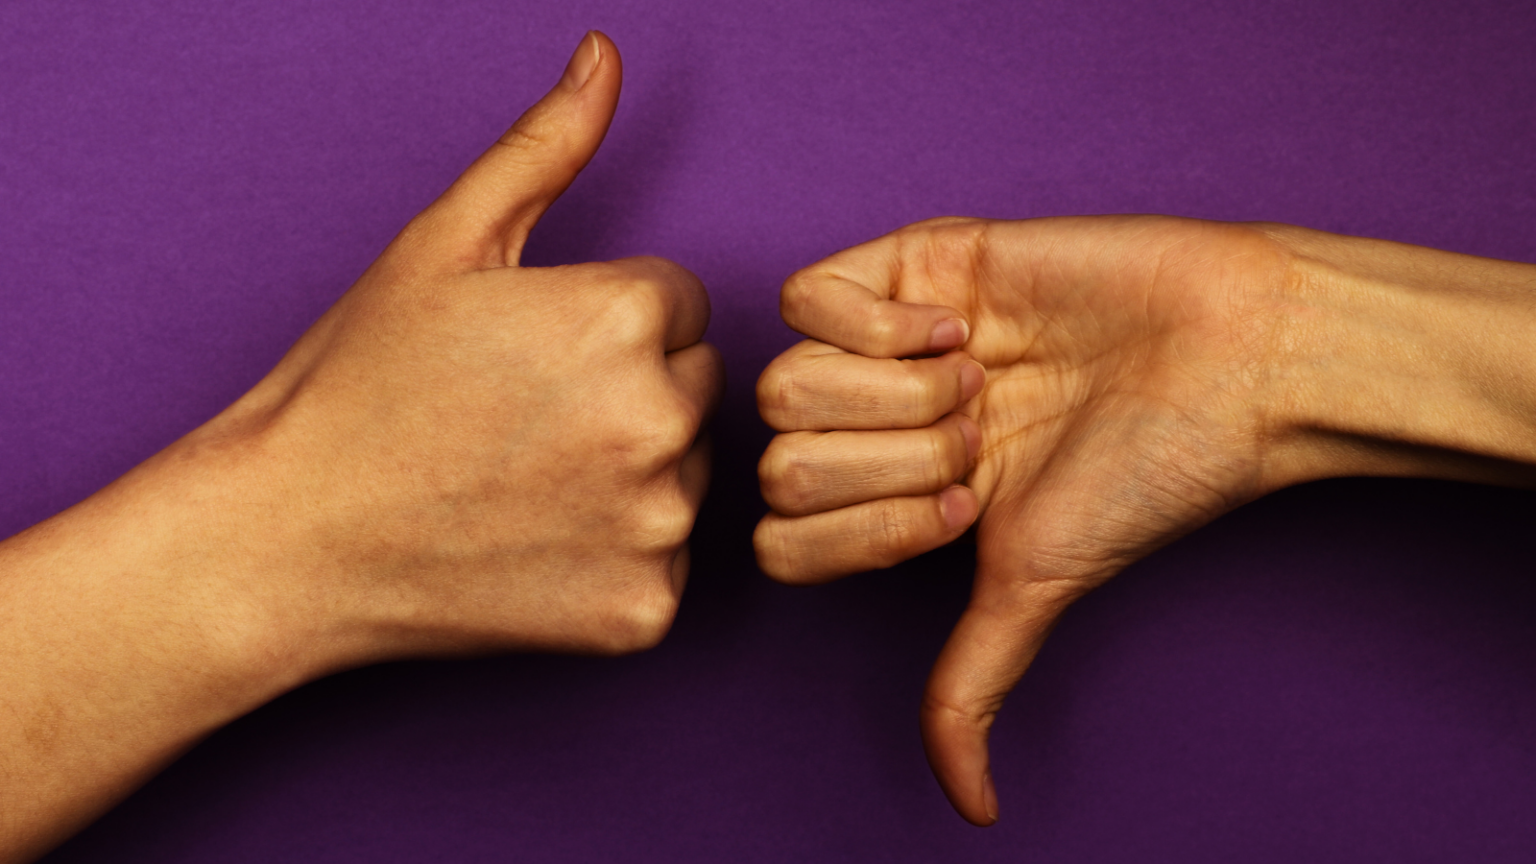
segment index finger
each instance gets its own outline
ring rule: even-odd
[[[812,338],[870,358],[892,358],[942,352],[964,345],[971,331],[966,316],[952,307],[901,302],[894,299],[901,275],[902,247],[893,234],[838,253],[789,277],[781,290],[780,316],[793,329]]]
[[[660,323],[662,350],[668,353],[678,351],[698,343],[703,339],[711,317],[711,306],[707,290],[699,278],[681,265],[663,258],[651,256],[641,256],[579,266],[591,269],[602,276],[596,281],[618,284],[631,289],[632,301],[636,304],[635,315]],[[623,302],[617,293],[610,302]]]

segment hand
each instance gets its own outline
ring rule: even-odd
[[[925,746],[937,777],[957,810],[974,824],[990,824],[998,814],[985,743],[994,716],[1066,606],[1140,557],[1251,498],[1296,479],[1272,415],[1279,367],[1268,362],[1284,350],[1289,257],[1278,242],[1258,228],[1150,216],[1003,222],[955,219],[926,221],[834,256],[792,276],[782,290],[782,313],[789,326],[811,337],[775,359],[758,381],[762,417],[779,432],[759,464],[763,495],[774,511],[760,522],[754,540],[763,571],[782,581],[807,584],[892,564],[957,539],[977,520],[978,564],[972,599],[932,671],[921,713]]]
[[[321,556],[294,569],[325,574],[327,604],[352,618],[370,656],[517,648],[611,653],[649,647],[667,632],[687,576],[687,538],[707,484],[708,453],[696,434],[718,399],[723,382],[719,352],[700,341],[710,316],[706,290],[692,274],[668,261],[644,258],[543,269],[519,268],[520,248],[537,219],[592,157],[608,128],[620,90],[619,53],[607,38],[594,32],[580,45],[562,81],[438,200],[411,223],[345,297],[305,335],[270,376],[214,426],[260,430],[259,470],[281,482],[280,499],[310,502]]]
[[[535,270],[517,266],[527,232],[594,154],[607,130],[620,92],[620,55],[606,36],[585,37],[559,83],[432,205],[411,222],[363,276],[254,389],[226,411],[76,507],[0,544],[0,654],[23,660],[0,667],[0,780],[0,861],[28,861],[100,813],[205,734],[298,684],[343,668],[389,658],[521,649],[616,653],[653,646],[668,630],[688,571],[686,540],[707,485],[708,451],[697,435],[723,388],[720,355],[702,341],[710,308],[700,281],[674,263],[646,258]]]

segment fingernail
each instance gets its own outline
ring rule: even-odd
[[[983,796],[985,809],[989,819],[995,823],[998,818],[998,805],[995,787],[988,768],[983,774]]]
[[[941,321],[935,325],[931,334],[929,350],[935,352],[945,351],[963,344],[968,340],[969,330],[967,322],[958,318],[951,318]]]
[[[960,421],[961,431],[966,445],[968,457],[966,462],[971,465],[978,456],[982,442],[981,430],[975,422],[965,418]]]
[[[573,90],[579,90],[587,81],[596,67],[601,55],[600,46],[594,31],[588,31],[568,63],[561,81]]]
[[[961,388],[961,401],[968,401],[980,393],[986,383],[986,373],[984,368],[978,363],[971,361],[962,366],[959,373]]]
[[[944,522],[950,531],[959,531],[970,525],[977,515],[974,497],[964,486],[955,485],[948,488],[939,494],[939,505]]]

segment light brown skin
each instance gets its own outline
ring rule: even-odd
[[[1536,487],[1536,267],[1277,225],[1238,225],[1161,217],[1127,216],[1004,221],[949,218],[920,223],[828,258],[793,275],[782,288],[782,316],[809,338],[775,359],[757,383],[760,412],[778,434],[759,463],[763,495],[772,508],[753,538],[761,567],[774,579],[810,584],[896,563],[956,539],[975,523],[979,557],[971,601],[932,670],[920,714],[925,747],[937,778],[959,813],[978,826],[993,823],[999,812],[985,742],[997,712],[1066,607],[1130,563],[1242,503],[1293,483],[1340,475],[1427,476]]]
[[[0,546],[0,863],[31,860],[94,818],[210,731],[304,681],[380,659],[521,649],[617,653],[651,646],[666,632],[687,575],[686,537],[707,483],[707,452],[695,436],[721,392],[719,355],[702,341],[709,305],[698,280],[669,262],[643,259],[535,270],[516,266],[526,233],[598,148],[619,95],[619,55],[605,36],[587,37],[559,85],[401,235],[265,380],[232,407],[83,503]],[[896,562],[954,539],[979,518],[979,568],[973,602],[935,668],[921,717],[935,773],[963,816],[984,825],[997,815],[984,746],[991,719],[1063,608],[1132,560],[1243,501],[1293,482],[1345,473],[1424,475],[1531,485],[1536,454],[1536,268],[1277,226],[1232,226],[1139,216],[1010,223],[950,219],[921,224],[841,254],[792,277],[784,292],[785,320],[814,338],[773,363],[758,385],[763,415],[784,433],[763,457],[764,494],[775,508],[755,535],[763,568],[784,581],[813,582]]]
[[[0,744],[0,862],[29,861],[93,819],[210,731],[295,686],[338,670],[384,659],[529,649],[613,654],[643,649],[661,640],[673,618],[688,570],[686,540],[707,484],[708,453],[696,437],[724,385],[720,355],[702,341],[710,306],[700,281],[672,262],[646,258],[534,270],[516,266],[527,232],[597,150],[620,94],[620,58],[607,36],[588,34],[558,85],[405,230],[264,380],[229,409],[78,506],[0,544]]]

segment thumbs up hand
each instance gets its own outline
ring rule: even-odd
[[[262,381],[228,409],[76,506],[0,544],[0,653],[11,659],[0,675],[0,862],[31,860],[97,816],[206,734],[295,686],[344,668],[397,658],[521,649],[619,654],[652,646],[669,630],[688,571],[687,538],[707,485],[708,452],[698,435],[722,388],[722,361],[702,339],[710,315],[707,295],[696,277],[671,262],[644,258],[536,270],[517,266],[523,241],[542,213],[592,157],[608,128],[620,91],[620,56],[606,36],[586,35],[558,84],[403,232]]]
[[[833,256],[790,277],[781,292],[784,319],[809,338],[776,359],[759,379],[758,400],[763,418],[779,432],[759,464],[763,493],[773,510],[757,527],[755,543],[761,568],[781,582],[813,583],[890,565],[956,539],[977,524],[978,564],[971,601],[933,669],[921,713],[924,742],[934,771],[955,808],[973,824],[991,824],[999,813],[987,755],[987,733],[1000,706],[1066,607],[1133,561],[1237,505],[1299,478],[1287,459],[1278,382],[1284,378],[1286,258],[1283,246],[1259,228],[1153,217],[1109,217],[998,222],[946,218],[918,224]]]
[[[705,289],[691,273],[666,260],[643,258],[540,269],[518,267],[522,245],[537,220],[593,156],[608,128],[620,92],[621,62],[613,42],[595,32],[585,36],[559,83],[402,232],[375,263],[257,387],[192,439],[225,444],[259,500],[273,502],[261,529],[285,535],[289,558],[271,572],[283,574],[266,590],[321,622],[332,667],[396,656],[522,648],[608,653],[641,649],[657,642],[670,626],[689,567],[685,543],[707,485],[709,453],[697,436],[723,388],[718,351],[701,341],[711,312]]]

